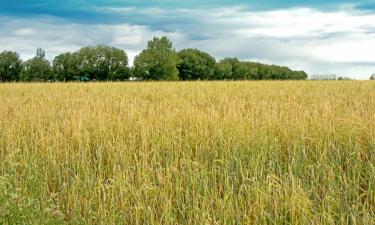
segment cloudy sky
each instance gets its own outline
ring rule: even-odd
[[[219,59],[226,57],[237,57],[242,59],[289,66],[293,69],[304,70],[310,74],[320,74],[333,73],[358,79],[368,79],[375,70],[375,0],[324,0],[200,0],[147,0],[141,1],[129,0],[0,0],[0,51],[7,50],[18,51],[23,59],[34,57],[37,46],[44,48],[49,59],[62,52],[75,51],[83,46],[101,44],[105,44],[122,48],[128,53],[130,60],[144,48],[148,40],[155,36],[167,36],[172,39],[177,50],[184,48],[198,48],[207,52]]]

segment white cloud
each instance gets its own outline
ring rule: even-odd
[[[375,14],[362,12],[351,9],[345,8],[335,12],[325,12],[307,8],[296,8],[259,12],[251,12],[239,8],[216,11],[207,16],[210,21],[220,27],[215,31],[220,39],[206,41],[215,43],[216,47],[211,47],[212,51],[221,56],[228,55],[237,55],[245,59],[260,59],[267,62],[286,65],[298,69],[303,69],[311,73],[335,73],[354,77],[358,79],[368,79],[369,75],[375,71],[375,20]],[[208,43],[201,44],[207,48]]]
[[[189,47],[199,48],[208,52],[219,58],[229,56],[249,60],[256,60],[289,66],[295,69],[302,69],[311,74],[318,73],[335,73],[339,75],[351,76],[358,79],[368,79],[369,75],[375,71],[375,26],[375,14],[362,12],[349,7],[342,7],[337,11],[323,11],[307,8],[295,8],[267,11],[253,11],[240,7],[231,7],[227,8],[215,8],[210,10],[196,9],[178,9],[170,10],[155,8],[146,9],[128,8],[103,8],[102,12],[130,16],[132,22],[116,24],[86,24],[74,23],[56,18],[21,19],[0,17],[0,44],[1,48],[13,50],[21,53],[23,58],[33,57],[36,47],[43,47],[50,58],[65,51],[74,51],[85,45],[106,44],[126,49],[131,59],[144,48],[148,40],[154,36],[166,35],[172,39],[177,49]]]
[[[0,47],[0,51],[5,50],[12,50],[20,53],[22,59],[26,60],[34,56],[37,48],[40,47],[46,51],[48,59],[52,60],[54,56],[64,52],[73,52],[84,46],[104,44],[121,48],[127,52],[131,61],[145,46],[148,40],[155,36],[167,36],[177,41],[183,38],[184,35],[176,32],[172,32],[154,31],[145,26],[125,24],[110,25],[104,24],[88,24],[70,23],[66,21],[51,17],[47,18],[29,19],[5,18],[0,17]]]
[[[31,36],[35,34],[35,30],[28,28],[21,28],[23,29],[18,29],[14,31],[14,35],[17,36]]]

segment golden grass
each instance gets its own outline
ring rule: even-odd
[[[102,83],[72,84],[1,84],[0,90],[0,224],[30,223],[107,224],[375,224],[375,82],[349,81],[317,82],[305,81],[263,82]]]

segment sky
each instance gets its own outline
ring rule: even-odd
[[[249,0],[147,0],[141,1],[127,0],[0,0],[0,51],[7,50],[18,52],[24,61],[34,56],[38,47],[45,49],[48,59],[52,60],[58,54],[69,51],[73,52],[84,46],[104,44],[124,49],[128,54],[131,64],[135,56],[146,47],[147,41],[156,36],[168,36],[173,42],[177,51],[186,48],[197,48],[209,53],[219,60],[225,57],[236,57],[240,59],[287,66],[293,69],[306,71],[309,75],[334,73],[338,76],[346,76],[356,79],[368,79],[375,71],[375,0],[331,0],[265,0],[261,1]]]

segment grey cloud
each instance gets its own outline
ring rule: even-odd
[[[355,75],[357,79],[367,79],[369,74],[375,72],[375,66],[371,61],[375,61],[375,57],[358,55],[346,60],[341,59],[342,55],[335,49],[328,51],[333,44],[341,43],[344,48],[347,42],[355,43],[374,40],[374,27],[372,23],[375,18],[374,14],[345,11],[331,12],[322,12],[312,9],[300,8],[269,11],[252,12],[245,8],[236,7],[216,8],[210,10],[190,9],[178,9],[170,10],[155,8],[99,8],[95,9],[105,14],[115,14],[127,23],[107,24],[80,24],[52,17],[45,17],[30,19],[21,19],[0,17],[0,44],[1,48],[17,51],[25,58],[33,56],[36,48],[41,47],[46,50],[49,58],[66,51],[74,51],[85,45],[106,44],[125,49],[132,58],[144,48],[148,40],[154,36],[166,35],[172,39],[177,49],[188,48],[198,48],[208,52],[219,59],[225,57],[236,57],[246,60],[253,60],[283,65],[306,71],[311,74],[320,73],[335,73],[348,76],[350,72]]]
[[[100,24],[94,25],[69,23],[69,21],[63,21],[53,18],[28,20],[22,19],[0,18],[0,33],[1,31],[0,42],[1,50],[12,50],[21,53],[22,58],[26,59],[33,56],[37,47],[45,48],[47,56],[50,60],[56,55],[68,51],[75,51],[84,46],[101,44],[105,44],[122,48],[129,52],[133,55],[145,46],[146,42],[154,36],[166,35],[175,38],[177,41],[182,35],[176,33],[172,33],[150,30],[148,27],[142,26],[123,24],[119,25],[106,25]]]

